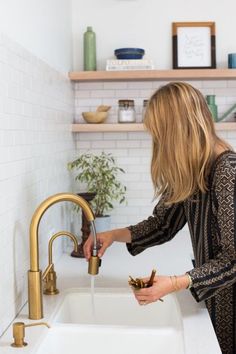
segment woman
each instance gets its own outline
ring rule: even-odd
[[[187,221],[191,237],[195,260],[195,268],[180,276],[157,276],[152,287],[135,291],[135,296],[140,304],[149,304],[174,291],[189,288],[196,301],[205,301],[223,353],[228,354],[236,354],[236,243],[235,230],[236,224],[235,189],[236,155],[228,144],[216,135],[211,114],[201,93],[190,85],[185,83],[175,82],[162,87],[154,93],[149,102],[145,120],[145,126],[151,134],[153,142],[151,173],[156,197],[161,197],[150,218],[135,225],[98,234],[98,240],[101,245],[98,256],[102,257],[107,247],[115,241],[126,242],[128,250],[132,255],[136,255],[149,247],[159,245],[172,239]],[[84,247],[85,257],[90,259],[93,238],[89,237]]]

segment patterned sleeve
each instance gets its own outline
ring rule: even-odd
[[[143,251],[147,248],[164,243],[172,239],[179,230],[183,227],[186,222],[186,216],[185,218],[184,208],[182,203],[177,203],[170,206],[166,206],[164,202],[164,195],[155,207],[153,211],[153,215],[147,219],[137,224],[128,227],[131,233],[131,243],[127,243],[127,248],[130,253],[135,256]]]
[[[215,214],[215,226],[218,230],[218,244],[216,249],[214,249],[214,254],[210,260],[201,266],[194,269],[188,272],[193,281],[191,291],[196,300],[199,301],[205,300],[213,296],[222,289],[232,285],[236,280],[236,238],[235,234],[236,220],[236,194],[235,171],[229,163],[219,170],[213,190],[213,209],[214,207],[213,217]]]

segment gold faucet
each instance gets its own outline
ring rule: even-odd
[[[42,272],[39,268],[39,257],[38,234],[38,230],[40,221],[43,215],[49,207],[59,202],[66,201],[72,202],[81,207],[87,219],[91,223],[91,227],[94,238],[92,255],[89,261],[88,273],[94,275],[98,273],[98,269],[100,265],[100,260],[97,254],[97,241],[95,228],[94,223],[94,215],[91,209],[89,204],[81,197],[74,194],[68,193],[60,193],[55,195],[51,196],[42,202],[38,207],[34,213],[31,221],[30,230],[30,269],[28,272],[28,294],[29,314],[29,318],[36,320],[43,318],[42,284]]]
[[[28,343],[24,342],[25,332],[25,328],[27,327],[31,327],[35,326],[44,325],[50,328],[50,326],[45,322],[41,322],[30,324],[24,324],[24,322],[17,322],[13,323],[13,336],[14,342],[10,345],[13,347],[18,347],[16,348],[22,347],[28,345],[26,344]]]
[[[48,265],[42,276],[42,280],[43,279],[45,283],[44,285],[44,289],[43,293],[47,295],[54,295],[59,293],[59,291],[56,286],[56,280],[57,278],[56,273],[54,269],[54,265],[52,259],[52,249],[53,241],[57,238],[61,236],[67,236],[73,240],[74,244],[74,251],[77,252],[78,250],[78,245],[76,236],[69,232],[65,231],[61,231],[56,233],[50,238],[48,246]]]

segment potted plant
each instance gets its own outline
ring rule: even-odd
[[[125,200],[126,187],[119,181],[118,176],[119,173],[124,173],[123,169],[117,166],[114,157],[109,153],[102,152],[99,156],[91,153],[85,153],[79,156],[79,158],[73,161],[68,163],[68,170],[76,170],[75,180],[86,185],[87,192],[97,193],[91,202],[91,204],[96,218],[95,223],[98,232],[104,231],[109,226],[104,226],[103,230],[99,227],[98,222],[102,217],[108,219],[108,214],[114,207],[113,202],[118,201],[121,205]]]

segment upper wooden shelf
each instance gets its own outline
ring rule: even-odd
[[[132,124],[126,123],[122,123],[93,124],[86,124],[80,123],[82,124],[72,124],[72,132],[141,132],[145,131],[144,125],[141,123],[130,123]],[[217,131],[230,130],[236,130],[236,123],[234,122],[224,122],[220,123],[216,123],[215,126]]]
[[[69,78],[73,81],[108,81],[131,80],[156,80],[189,79],[196,80],[202,79],[213,80],[236,79],[236,69],[178,69],[172,70],[162,70],[128,71],[91,71],[69,72]]]

